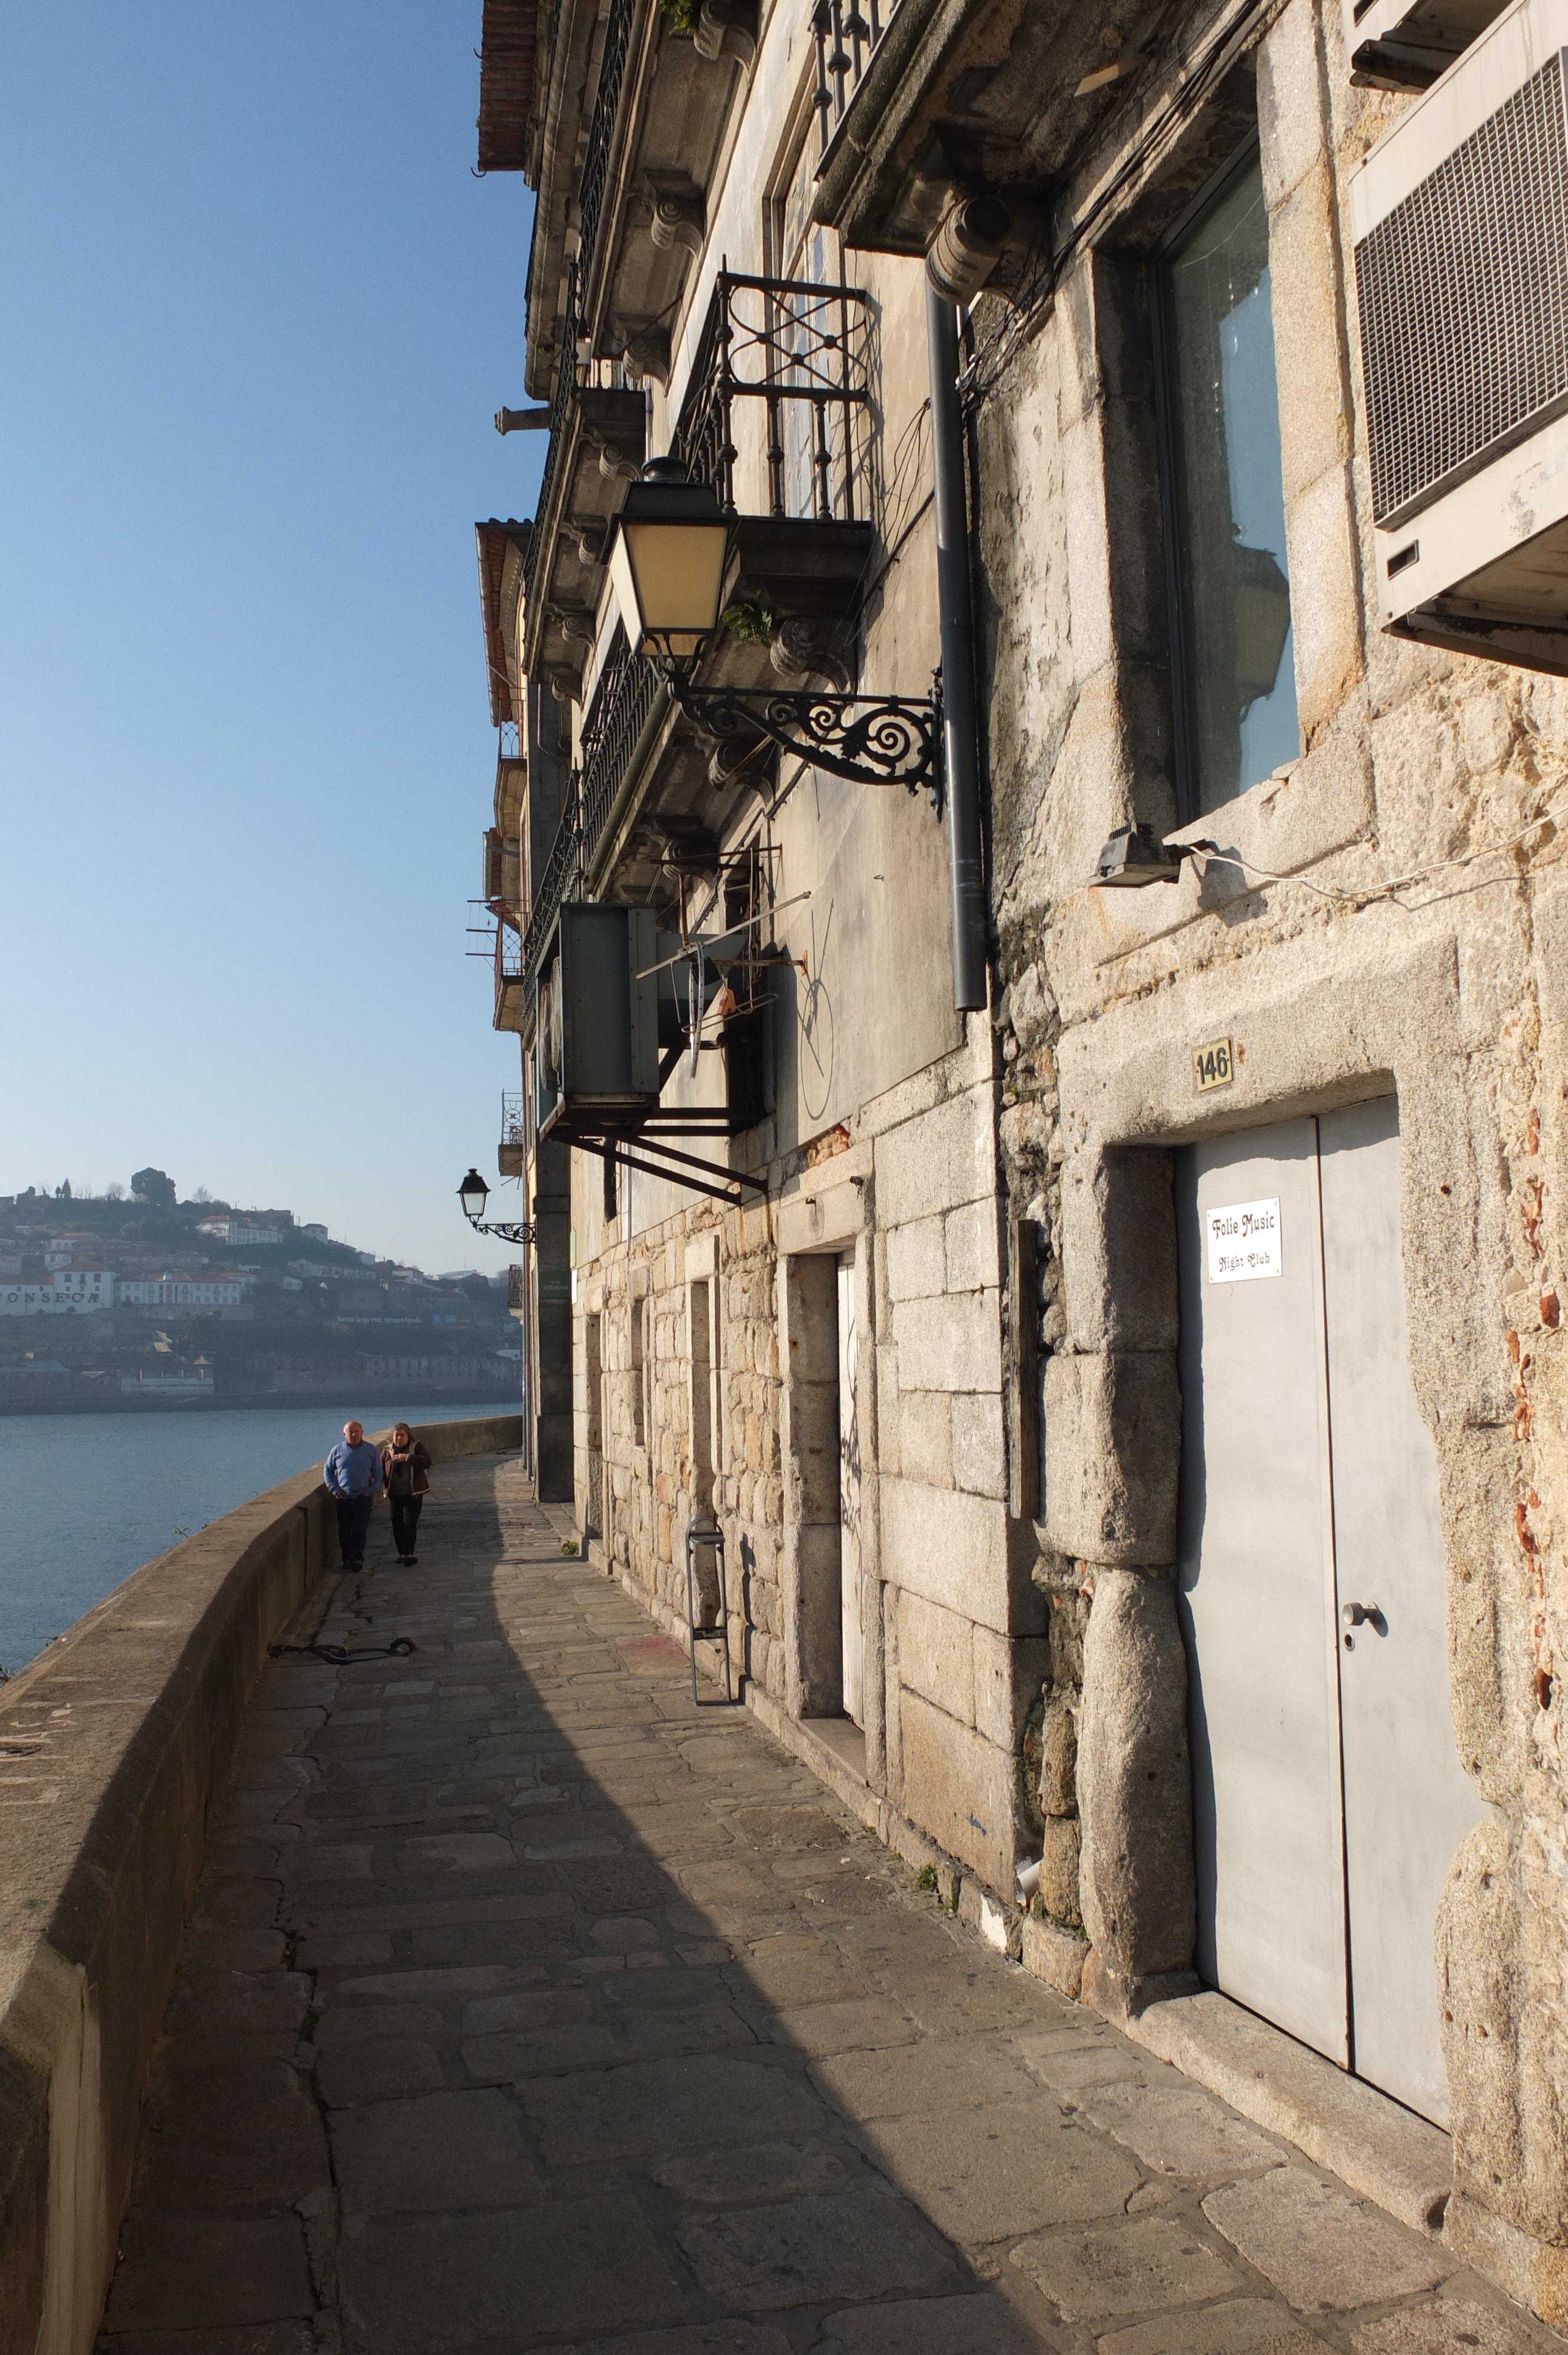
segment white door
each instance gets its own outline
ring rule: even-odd
[[[1340,2062],[1348,2063],[1344,1912],[1316,1124],[1307,1119],[1192,1148],[1181,1209],[1182,1465],[1180,1576],[1191,1667],[1199,1968],[1204,1978]],[[1263,1244],[1262,1272],[1225,1278],[1232,1248],[1242,1262]],[[1275,1205],[1272,1238],[1261,1226]]]
[[[1200,1968],[1212,1983],[1432,2118],[1446,2115],[1432,1934],[1446,1867],[1481,1806],[1457,1757],[1448,1703],[1445,1582],[1434,1451],[1409,1383],[1400,1231],[1397,1105],[1387,1100],[1204,1144],[1183,1156],[1178,1195],[1181,1264],[1183,1433],[1181,1591],[1191,1666]],[[1351,1604],[1368,1614],[1353,1628],[1340,1620]]]
[[[1436,1452],[1409,1381],[1401,1244],[1398,1112],[1388,1098],[1321,1117],[1319,1130],[1346,1829],[1353,2058],[1356,2071],[1439,2124],[1447,2124],[1446,2083],[1439,2045],[1433,1926],[1446,1873],[1456,1849],[1485,1808],[1457,1753],[1449,1705],[1446,1589]]]
[[[861,1472],[857,1407],[857,1350],[854,1309],[854,1260],[847,1255],[837,1262],[840,1469],[841,1586],[843,1712],[858,1725],[863,1723],[863,1679],[864,1646],[861,1585],[860,1509]]]

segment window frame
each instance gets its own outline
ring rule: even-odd
[[[1175,331],[1171,311],[1168,263],[1189,232],[1261,158],[1261,131],[1255,123],[1229,157],[1211,176],[1161,233],[1149,253],[1146,267],[1151,344],[1152,379],[1165,566],[1172,711],[1173,767],[1179,825],[1192,824],[1205,815],[1200,804],[1194,739],[1191,623],[1183,582],[1185,541],[1179,500],[1175,403],[1172,396],[1175,363]]]

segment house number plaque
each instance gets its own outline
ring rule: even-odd
[[[1232,1040],[1227,1038],[1209,1042],[1194,1050],[1193,1060],[1195,1088],[1200,1093],[1228,1086],[1234,1079],[1234,1060]]]

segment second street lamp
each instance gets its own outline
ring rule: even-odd
[[[489,1190],[487,1184],[477,1169],[471,1167],[461,1181],[458,1192],[463,1213],[476,1232],[520,1244],[531,1244],[535,1239],[535,1229],[531,1222],[485,1222],[483,1219]]]
[[[695,727],[710,738],[753,745],[765,741],[824,771],[860,783],[927,788],[938,806],[942,790],[942,729],[939,683],[928,697],[861,696],[813,689],[699,687],[692,681],[691,667],[719,627],[730,528],[712,487],[688,480],[679,461],[668,457],[649,461],[615,518],[609,564],[610,581],[630,646],[659,665],[672,698]]]

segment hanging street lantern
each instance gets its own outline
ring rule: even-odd
[[[821,770],[858,783],[927,788],[939,808],[943,783],[943,736],[939,675],[927,698],[866,697],[817,689],[697,687],[691,670],[720,626],[730,528],[712,486],[690,481],[677,458],[649,460],[614,520],[608,564],[611,587],[630,648],[659,665],[673,701],[705,736],[745,751],[765,741]]]
[[[488,1200],[489,1188],[477,1168],[470,1167],[460,1185],[458,1195],[465,1217],[477,1233],[494,1236],[517,1244],[531,1244],[535,1239],[535,1227],[529,1222],[484,1222],[483,1214]]]

